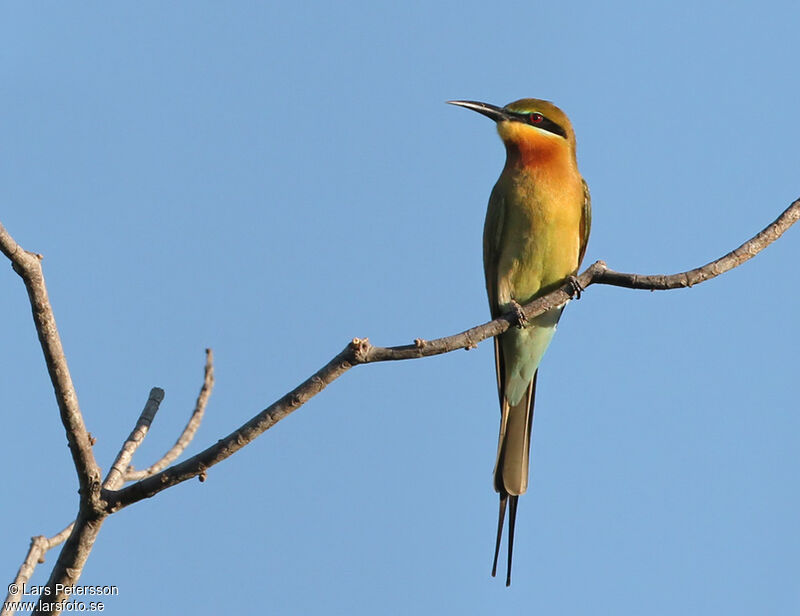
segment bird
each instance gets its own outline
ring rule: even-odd
[[[589,190],[578,169],[575,134],[568,116],[550,101],[525,97],[502,107],[477,101],[454,100],[447,103],[473,110],[493,120],[506,149],[506,163],[490,195],[483,233],[483,257],[486,287],[492,319],[514,312],[518,324],[494,338],[495,363],[501,418],[493,484],[500,501],[492,574],[496,576],[505,516],[508,508],[507,570],[506,587],[511,585],[511,569],[518,499],[528,488],[531,435],[537,379],[540,362],[554,334],[564,306],[555,308],[526,321],[521,306],[571,281],[579,293],[576,275],[585,253],[591,225],[591,200]]]

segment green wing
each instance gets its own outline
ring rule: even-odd
[[[492,318],[496,318],[501,314],[497,295],[498,291],[498,272],[506,205],[504,199],[495,185],[490,197],[485,220],[483,238],[483,257],[486,287]]]
[[[485,280],[491,315],[493,319],[500,315],[500,308],[498,304],[497,290],[498,284],[498,266],[501,240],[505,215],[505,201],[495,186],[490,196],[484,227],[483,240],[483,253]],[[494,343],[498,393],[502,408],[504,395],[503,391],[504,369],[502,352],[499,346],[499,339],[495,336]]]
[[[580,248],[578,266],[582,263],[588,242],[591,226],[591,197],[588,185],[585,180],[582,180],[584,195],[584,200],[580,225]]]

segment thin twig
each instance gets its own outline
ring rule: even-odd
[[[203,384],[197,398],[194,410],[186,426],[174,445],[162,458],[144,470],[136,470],[130,465],[125,474],[125,481],[135,481],[148,477],[165,468],[182,454],[194,437],[204,415],[208,400],[213,390],[214,382],[213,351],[209,347],[206,351],[206,359]]]
[[[104,489],[118,489],[125,481],[125,472],[135,452],[143,441],[164,397],[164,390],[160,388],[152,388],[149,397],[141,414],[133,430],[119,452],[103,484]]]
[[[103,498],[107,503],[107,510],[110,514],[123,507],[153,495],[166,488],[159,486],[164,481],[172,485],[199,475],[204,475],[207,469],[228,457],[243,447],[280,420],[299,407],[358,362],[354,360],[354,349],[360,348],[362,344],[369,346],[368,341],[354,340],[351,344],[302,384],[250,420],[237,430],[202,452],[180,463],[118,491],[103,491]]]
[[[740,265],[750,259],[776,240],[791,226],[800,219],[800,199],[797,199],[774,221],[752,238],[720,258],[695,269],[671,275],[659,275],[645,276],[606,270],[593,282],[597,283],[636,289],[653,290],[665,290],[688,287],[707,281]]]

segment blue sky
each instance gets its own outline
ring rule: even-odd
[[[455,333],[487,319],[480,246],[486,200],[503,163],[503,149],[489,120],[443,103],[460,97],[500,104],[530,96],[553,100],[569,114],[577,131],[579,165],[593,192],[594,225],[585,263],[602,258],[617,270],[672,273],[713,260],[755,233],[800,194],[800,134],[796,36],[800,11],[794,3],[702,2],[661,7],[640,3],[461,3],[4,3],[0,9],[0,128],[0,220],[27,249],[42,253],[50,294],[97,457],[106,470],[154,386],[166,388],[166,400],[134,463],[143,468],[170,446],[185,422],[201,383],[204,347],[216,352],[217,386],[190,454],[216,441],[316,370],[356,335],[386,346]],[[491,482],[498,418],[491,345],[425,360],[359,367],[234,457],[210,470],[207,482],[190,481],[108,519],[81,581],[120,587],[106,608],[115,614],[165,613],[368,614],[787,614],[800,610],[797,367],[800,230],[794,230],[745,266],[691,290],[651,293],[596,286],[569,306],[540,373],[530,490],[520,501],[513,587],[489,577],[497,505]],[[0,267],[0,332],[5,496],[0,512],[0,570],[10,582],[34,534],[55,534],[76,514],[77,484],[21,283],[9,267]],[[57,554],[51,552],[32,582],[43,583]]]

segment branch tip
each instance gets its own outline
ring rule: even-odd
[[[372,346],[368,338],[353,338],[349,345],[349,348],[352,352],[353,358],[356,363],[367,363],[369,360],[368,356],[373,347]]]
[[[194,438],[204,416],[208,401],[213,390],[214,382],[213,352],[211,348],[205,348],[206,356],[203,381],[194,409],[187,424],[175,443],[159,460],[145,469],[136,471],[130,463],[125,470],[124,481],[133,481],[140,480],[153,475],[165,468],[172,462],[179,457]],[[151,395],[160,393],[163,400],[164,391],[159,388],[153,388]]]

